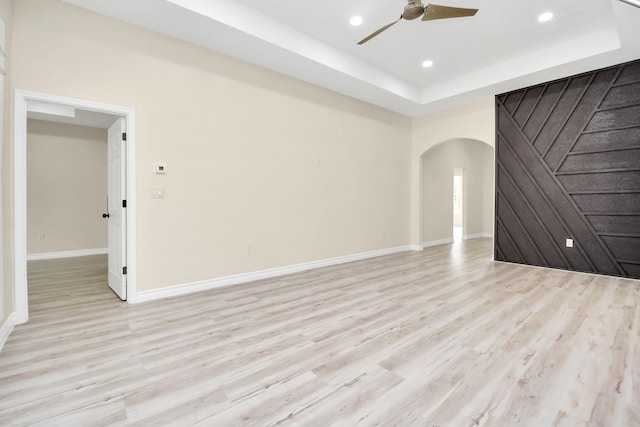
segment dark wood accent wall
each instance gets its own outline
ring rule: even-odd
[[[496,197],[495,256],[496,260],[640,279],[640,60],[496,96]],[[566,238],[573,238],[574,248],[566,247]]]

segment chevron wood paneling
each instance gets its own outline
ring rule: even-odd
[[[635,61],[496,96],[496,195],[495,260],[634,278],[640,278],[640,61]],[[569,248],[564,244],[567,238],[573,239],[575,247]]]

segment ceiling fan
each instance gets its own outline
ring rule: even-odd
[[[403,19],[408,20],[413,20],[421,16],[423,21],[473,16],[478,12],[478,9],[473,9],[453,7],[431,4],[423,6],[421,0],[408,0],[408,4],[404,8],[400,17],[395,21],[379,29],[357,43],[362,45]]]

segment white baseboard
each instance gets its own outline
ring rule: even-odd
[[[445,238],[443,239],[428,241],[423,243],[421,248],[426,248],[440,245],[451,244],[455,243],[453,238]],[[493,233],[476,233],[478,234],[464,235],[462,240],[470,240],[480,238],[493,238]]]
[[[135,303],[150,301],[202,291],[246,283],[259,280],[281,276],[289,274],[356,261],[413,250],[413,246],[403,246],[344,256],[316,261],[269,269],[259,271],[228,276],[214,279],[182,284],[154,290],[144,291],[138,292],[135,299]]]
[[[463,236],[463,240],[470,240],[480,238],[493,238],[493,233],[480,233],[476,234],[468,235]]]
[[[78,257],[83,256],[108,254],[108,248],[97,248],[95,249],[88,249],[68,251],[56,252],[41,253],[33,254],[27,254],[27,261],[63,258]]]
[[[446,239],[442,239],[424,242],[422,245],[422,248],[426,248],[441,245],[454,243],[454,239],[452,238],[444,238]]]
[[[0,351],[1,351],[9,336],[13,330],[15,326],[15,320],[16,316],[15,313],[11,313],[0,328]]]

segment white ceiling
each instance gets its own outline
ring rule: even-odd
[[[63,0],[69,3],[187,41],[409,116],[414,116],[526,86],[622,62],[640,58],[640,8],[615,0],[438,0],[439,4],[480,9],[475,17],[423,22],[419,20],[400,22],[362,46],[356,43],[377,29],[397,19],[407,2],[403,0],[324,0],[318,3],[295,0],[109,0]],[[537,21],[538,15],[547,11],[554,12],[554,19],[542,24]],[[363,16],[364,22],[360,27],[350,26],[349,19],[355,15]],[[421,63],[428,59],[435,63],[431,68],[422,68]]]

